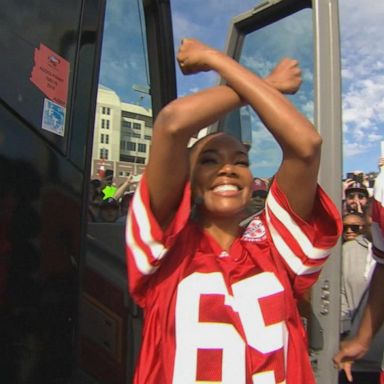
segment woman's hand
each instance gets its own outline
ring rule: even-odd
[[[293,59],[288,58],[284,58],[277,64],[271,72],[265,79],[268,83],[281,92],[285,94],[295,94],[301,86],[302,82],[301,69],[300,69],[298,61]]]
[[[184,38],[181,42],[177,56],[177,60],[181,70],[185,75],[212,70],[209,64],[209,58],[213,55],[224,55],[223,53],[202,43],[196,39]],[[265,79],[271,86],[283,93],[288,94],[293,94],[297,92],[302,83],[301,70],[298,61],[290,58],[284,58],[279,62]]]
[[[212,69],[208,64],[209,57],[213,54],[222,54],[222,53],[206,45],[195,39],[183,38],[181,42],[177,55],[177,60],[179,64],[181,70],[185,75],[208,71]]]

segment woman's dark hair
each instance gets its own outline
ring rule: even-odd
[[[198,146],[199,145],[209,138],[213,136],[219,135],[221,134],[229,136],[233,138],[241,143],[246,147],[246,145],[239,140],[236,136],[230,134],[230,133],[222,131],[214,131],[216,132],[211,132],[206,135],[202,137],[197,139],[193,144],[188,147],[190,154],[190,156],[193,152]]]

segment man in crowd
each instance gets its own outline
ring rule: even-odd
[[[352,339],[342,342],[339,352],[334,356],[333,361],[338,368],[344,369],[347,379],[352,383],[352,363],[366,355],[372,343],[374,337],[384,322],[384,296],[382,290],[382,283],[384,280],[384,174],[383,159],[381,159],[379,164],[381,168],[381,171],[376,179],[373,193],[372,208],[372,253],[376,263],[369,288],[368,299],[363,315],[355,336]],[[381,370],[380,384],[384,384],[384,372]]]
[[[364,185],[362,180],[356,179],[348,179],[344,182],[345,202],[345,210],[348,212],[353,212],[366,213],[368,208],[369,198],[369,193],[367,187]]]
[[[342,258],[341,311],[341,341],[354,336],[360,322],[362,312],[366,304],[371,276],[375,265],[375,261],[372,257],[371,244],[367,235],[370,231],[370,227],[366,221],[364,215],[359,213],[347,213],[343,218],[343,235]],[[384,344],[384,327],[376,336],[367,354],[353,365],[353,375],[355,384],[370,384],[379,383],[381,360]],[[347,378],[342,370],[339,377],[339,384],[343,384],[347,383]]]

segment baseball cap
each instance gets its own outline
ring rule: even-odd
[[[268,191],[268,187],[267,182],[260,178],[255,178],[253,182],[252,189],[252,197],[258,196],[265,197],[266,197]]]
[[[100,208],[117,208],[119,205],[117,201],[113,198],[112,197],[108,197],[108,198],[103,200],[101,203]]]
[[[359,182],[354,182],[346,188],[345,193],[347,194],[351,192],[357,192],[362,193],[368,197],[369,197],[369,193],[367,187],[363,184]]]

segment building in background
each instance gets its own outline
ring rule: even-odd
[[[132,174],[137,175],[142,175],[148,160],[150,145],[152,137],[152,129],[153,123],[152,114],[152,110],[139,105],[126,103],[120,100],[119,96],[112,89],[99,85],[98,91],[93,142],[91,178],[96,178],[104,175],[106,171],[113,172],[114,182],[118,185],[128,176]]]

